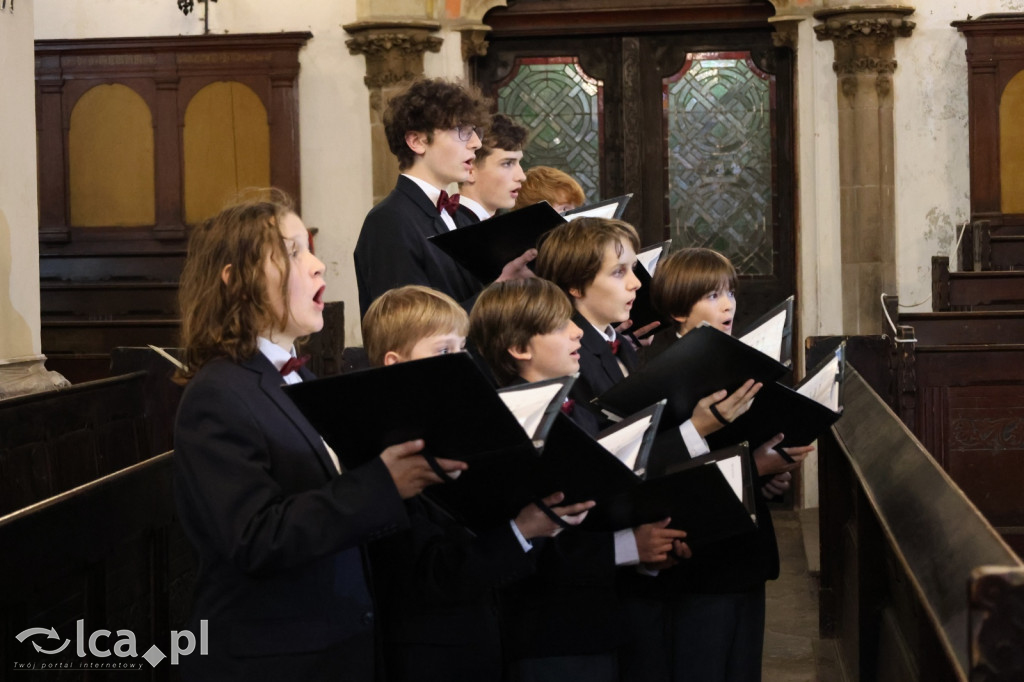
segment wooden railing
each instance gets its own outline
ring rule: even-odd
[[[68,665],[66,669],[31,671],[32,679],[89,680],[128,676],[134,679],[161,680],[176,679],[176,671],[166,659],[154,666],[141,657],[155,644],[165,656],[170,652],[171,631],[184,627],[196,567],[190,547],[175,522],[170,453],[162,454],[0,518],[0,658],[0,678],[16,677],[17,665],[35,664]],[[109,630],[111,635],[98,641],[98,649],[110,651],[122,637],[117,631],[131,631],[135,640],[136,657],[90,656],[87,642],[82,642],[86,657],[77,656],[79,619],[86,637],[99,630]],[[84,669],[85,664],[114,662],[136,664],[140,669],[127,672],[105,673]],[[49,639],[41,635],[19,641],[16,637],[30,628],[54,628],[57,637]],[[74,642],[59,654],[45,655],[33,649],[33,644],[54,650],[65,640]]]
[[[851,370],[843,388],[845,415],[819,443],[821,563],[820,621],[822,638],[833,645],[845,679],[919,681],[1024,679],[1024,663],[1019,655],[999,658],[999,652],[1024,650],[1024,633],[1019,629],[1024,608],[1020,599],[998,599],[1000,585],[1007,595],[1020,595],[1024,565],[935,460],[856,370]],[[981,566],[996,566],[995,578],[978,576],[971,593],[982,595],[973,611],[967,594],[972,575]]]

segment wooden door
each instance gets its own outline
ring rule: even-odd
[[[580,35],[580,14],[565,13],[566,31],[556,31],[557,15],[545,14],[544,30],[527,28],[538,21],[507,21],[494,11],[487,18],[494,26],[486,56],[475,62],[474,79],[497,102],[497,107],[530,129],[523,165],[550,165],[562,169],[580,181],[590,201],[627,193],[634,194],[624,218],[636,226],[645,245],[671,237],[676,246],[707,246],[729,255],[741,275],[737,330],[795,291],[795,268],[792,80],[792,51],[772,46],[769,23],[749,20],[731,28],[725,20],[713,30],[695,31],[671,24],[605,26]]]

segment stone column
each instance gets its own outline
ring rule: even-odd
[[[424,75],[423,55],[426,51],[439,52],[443,40],[430,34],[440,29],[440,23],[432,21],[410,21],[402,22],[380,21],[363,21],[346,25],[342,28],[354,36],[345,43],[353,55],[365,54],[367,74],[363,80],[370,92],[371,141],[373,160],[373,199],[374,205],[390,192],[399,173],[397,160],[388,147],[382,120],[384,107],[389,98],[406,83]]]
[[[892,75],[895,69],[894,42],[897,37],[909,37],[915,25],[905,18],[915,10],[909,7],[872,6],[825,9],[813,15],[824,23],[814,28],[819,40],[831,40],[834,44],[835,57],[833,66],[838,78],[838,107],[843,328],[844,334],[875,334],[881,332],[880,294],[896,292],[893,113]]]

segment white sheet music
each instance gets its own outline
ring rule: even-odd
[[[739,338],[742,342],[768,355],[777,361],[781,361],[783,335],[787,314],[787,310],[783,310],[761,325]]]
[[[593,217],[609,219],[614,219],[619,205],[617,201],[608,204],[566,215],[563,217],[568,221],[572,221],[582,217]]]
[[[656,246],[637,254],[638,261],[652,277],[653,276],[658,262],[662,254],[663,250],[663,246]]]
[[[797,388],[797,392],[837,412],[839,411],[839,388],[838,377],[840,365],[840,360],[839,356],[835,356],[814,375],[805,379],[801,386]]]
[[[636,462],[644,435],[651,423],[651,417],[645,417],[597,440],[600,444],[631,469],[635,469]]]
[[[738,499],[742,502],[743,498],[743,471],[742,467],[744,466],[743,457],[739,456],[733,456],[715,462]]]
[[[563,386],[557,382],[541,386],[527,387],[514,390],[507,390],[499,392],[500,397],[522,426],[528,435],[532,438],[536,432],[544,415],[545,410]]]

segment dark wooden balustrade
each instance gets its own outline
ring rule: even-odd
[[[822,638],[833,646],[846,680],[943,682],[947,681],[1024,679],[1024,664],[1020,656],[998,656],[1000,651],[1024,651],[1024,636],[1020,629],[1021,604],[1011,599],[968,599],[968,586],[977,567],[991,566],[1014,595],[1011,576],[1020,575],[1024,566],[984,517],[894,413],[855,370],[849,371],[843,388],[844,416],[819,443],[821,568],[820,621]],[[982,637],[980,623],[988,624]],[[984,592],[984,583],[972,590]],[[1002,668],[992,675],[993,666]]]

